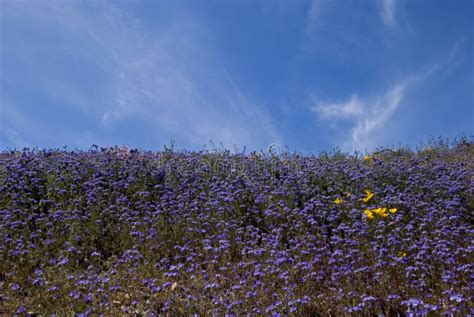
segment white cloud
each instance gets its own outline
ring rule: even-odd
[[[359,99],[357,95],[353,95],[349,100],[345,102],[335,103],[316,103],[318,104],[311,109],[320,114],[321,117],[329,119],[347,118],[363,116],[364,106]]]
[[[318,103],[310,108],[312,111],[318,114],[321,119],[330,120],[333,122],[343,119],[348,119],[352,124],[348,130],[346,137],[341,143],[342,149],[350,151],[357,150],[361,151],[373,149],[380,140],[380,135],[385,125],[396,111],[405,95],[406,90],[412,79],[406,79],[391,87],[386,93],[370,98],[359,99],[355,94],[347,101],[332,103]]]
[[[302,49],[310,49],[305,46],[311,45],[310,43],[321,29],[323,25],[322,12],[323,14],[324,9],[327,4],[327,0],[311,0],[305,14],[304,26],[302,42]]]
[[[279,141],[279,137],[270,115],[256,100],[242,91],[227,73],[213,39],[213,33],[192,16],[183,12],[169,23],[151,23],[139,20],[117,3],[102,2],[50,2],[45,5],[17,3],[7,6],[9,21],[21,25],[19,29],[30,26],[42,35],[49,34],[41,42],[15,42],[26,59],[34,60],[29,70],[32,74],[31,78],[41,78],[40,83],[27,82],[31,87],[35,84],[48,99],[58,100],[66,106],[75,107],[96,121],[96,130],[114,131],[132,120],[142,122],[149,130],[149,138],[159,146],[173,138],[178,142],[178,146],[199,148],[211,139],[231,149],[234,144],[254,148],[264,147],[271,142]],[[40,52],[40,56],[60,59],[63,64],[54,69],[44,66],[32,52]],[[75,67],[75,63],[84,68],[84,73],[72,74],[66,73]],[[80,79],[88,70],[92,77]],[[88,139],[94,139],[89,129]],[[17,53],[12,49],[7,54]],[[54,43],[44,42],[52,39]]]
[[[379,11],[379,13],[383,22],[385,26],[393,30],[396,26],[396,0],[381,0],[382,2]]]
[[[369,111],[365,117],[359,117],[355,126],[351,132],[351,140],[344,146],[355,149],[362,149],[373,148],[376,144],[378,134],[384,127],[387,122],[392,116],[398,107],[404,96],[406,87],[406,82],[401,82],[390,89],[384,96],[377,99],[374,105],[370,106]]]

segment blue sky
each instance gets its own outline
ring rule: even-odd
[[[174,139],[177,148],[193,150],[218,148],[255,150],[278,144],[293,151],[313,153],[338,147],[345,151],[367,151],[382,146],[416,145],[430,136],[454,137],[474,134],[474,0],[427,0],[293,1],[79,1],[0,1],[0,148],[61,147],[88,149],[93,143],[101,146],[120,145],[157,151]]]

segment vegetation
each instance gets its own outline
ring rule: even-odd
[[[270,153],[232,154],[228,152],[179,152],[169,148],[158,153],[120,148],[92,148],[88,151],[42,150],[4,151],[0,155],[0,314],[115,315],[122,314],[161,315],[280,315],[308,316],[379,315],[468,315],[472,310],[474,177],[473,172],[474,144],[462,138],[455,144],[436,142],[416,151],[408,149],[380,150],[364,157],[337,152],[315,156]]]

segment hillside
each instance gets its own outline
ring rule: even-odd
[[[88,151],[44,150],[5,151],[0,154],[0,314],[33,313],[66,315],[73,312],[86,314],[203,315],[310,315],[315,316],[425,314],[429,312],[465,315],[472,311],[472,295],[474,219],[473,143],[464,141],[450,147],[436,147],[415,151],[405,149],[377,151],[366,157],[337,153],[308,156],[286,153],[280,155],[178,152],[174,151],[151,152],[121,148],[93,148]]]

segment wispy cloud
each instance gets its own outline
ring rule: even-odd
[[[171,23],[160,25],[140,20],[119,4],[107,2],[52,2],[45,5],[13,4],[7,8],[10,22],[34,27],[38,33],[45,33],[58,44],[35,42],[15,42],[22,50],[23,58],[32,60],[29,70],[32,74],[29,84],[34,85],[34,78],[42,80],[39,84],[46,100],[58,100],[66,107],[75,107],[95,122],[96,130],[112,134],[130,122],[141,122],[153,144],[166,143],[171,139],[177,140],[178,146],[198,148],[212,140],[220,142],[227,148],[246,145],[252,148],[264,147],[271,142],[279,141],[279,137],[268,111],[238,86],[227,73],[210,30],[195,17],[184,12]],[[39,51],[45,55],[60,56],[63,70],[47,69],[32,52]],[[63,69],[74,69],[79,66],[90,72],[86,75],[78,74],[74,77],[64,79]],[[94,138],[88,133],[88,139]]]
[[[302,27],[302,31],[299,45],[298,50],[298,54],[304,56],[308,54],[311,55],[318,43],[319,35],[322,30],[324,30],[325,20],[324,13],[327,8],[328,4],[328,0],[310,0],[306,8],[303,22]]]
[[[349,120],[351,125],[344,140],[340,144],[343,149],[349,151],[358,150],[360,151],[373,149],[380,140],[379,137],[381,131],[398,108],[406,93],[406,89],[410,84],[412,80],[408,78],[392,86],[387,92],[371,97],[361,99],[355,95],[346,101],[333,103],[318,103],[310,108],[312,111],[318,114],[319,117],[324,120],[337,121],[343,119]]]
[[[466,38],[464,37],[454,42],[449,52],[449,54],[445,63],[438,67],[443,68],[443,73],[439,76],[446,76],[450,74],[463,62],[465,58],[465,54],[461,54],[464,52],[462,51],[466,49]]]
[[[390,89],[384,96],[377,98],[374,104],[369,106],[369,110],[367,116],[358,118],[356,125],[352,130],[351,135],[351,141],[345,145],[356,149],[363,149],[375,146],[375,142],[377,139],[377,134],[384,126],[392,116],[398,107],[403,98],[404,97],[407,83],[406,81],[402,81]]]
[[[382,20],[385,26],[391,29],[395,28],[397,24],[396,19],[396,1],[398,0],[381,0],[381,4],[379,9],[379,13]]]
[[[334,119],[347,118],[358,117],[363,115],[364,108],[364,104],[360,101],[358,95],[353,95],[348,101],[337,103],[316,103],[318,104],[311,109],[320,114],[321,117],[328,119]]]
[[[318,22],[318,21],[321,17],[325,0],[311,0],[308,7],[306,14],[305,21],[305,32],[309,34],[315,31],[315,29],[319,23]]]
[[[345,150],[350,151],[358,150],[359,151],[372,150],[380,145],[387,144],[387,138],[391,137],[389,132],[385,129],[387,125],[392,124],[390,121],[403,103],[417,87],[427,82],[429,78],[431,82],[437,81],[449,75],[463,61],[460,53],[463,43],[463,38],[453,44],[444,58],[417,72],[414,72],[393,84],[385,91],[377,92],[363,96],[354,93],[349,99],[340,101],[322,101],[316,97],[312,96],[310,110],[318,115],[318,119],[328,122],[334,127],[342,130],[342,138],[339,142],[339,146]]]

